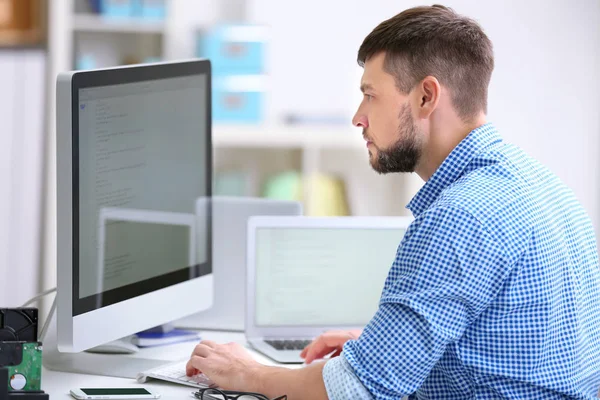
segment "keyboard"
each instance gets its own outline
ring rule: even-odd
[[[215,387],[214,383],[204,374],[200,374],[190,377],[186,376],[186,366],[188,359],[169,363],[150,370],[139,373],[136,380],[140,383],[144,383],[151,379],[156,379],[180,384],[197,388]]]
[[[268,344],[278,350],[296,350],[301,351],[313,341],[309,340],[267,340],[263,340]]]

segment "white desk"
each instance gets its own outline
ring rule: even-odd
[[[73,388],[88,387],[146,387],[154,389],[161,394],[161,399],[192,399],[191,393],[195,389],[192,387],[154,380],[141,384],[131,379],[118,378],[80,374],[67,373],[52,371],[44,368],[42,372],[42,390],[49,394],[51,400],[58,399],[73,399],[68,392]],[[119,355],[119,357],[141,357],[161,359],[168,361],[174,361],[189,358],[195,346],[196,342],[187,342],[173,345],[142,349],[139,353],[132,355]],[[211,331],[201,331],[202,338],[221,343],[236,342],[246,346],[244,333],[231,333]],[[271,360],[255,352],[250,350],[258,362],[268,365],[275,365]]]
[[[42,375],[42,390],[49,394],[51,400],[59,399],[68,400],[73,400],[69,393],[72,388],[93,387],[146,387],[151,388],[161,394],[161,399],[193,399],[192,393],[196,388],[155,380],[150,380],[142,385],[131,379],[58,372],[43,368]],[[187,342],[173,345],[142,349],[134,355],[123,355],[119,357],[140,357],[162,359],[169,361],[175,361],[189,358],[195,346],[195,342]],[[210,340],[220,343],[236,342],[245,346],[258,362],[267,365],[277,365],[273,361],[248,347],[243,333],[222,332],[214,331],[201,331],[202,339]],[[287,368],[301,368],[303,365],[280,365]]]

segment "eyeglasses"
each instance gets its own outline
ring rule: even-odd
[[[258,393],[246,392],[226,391],[222,391],[217,389],[209,388],[205,388],[193,393],[194,397],[200,400],[271,400],[263,395]],[[283,395],[272,400],[287,400],[287,395]]]

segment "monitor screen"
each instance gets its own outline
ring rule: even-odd
[[[73,118],[73,164],[74,208],[73,235],[75,251],[73,259],[73,316],[210,273],[210,212],[198,211],[198,202],[209,208],[210,201],[200,202],[210,196],[211,175],[209,103],[210,82],[208,74],[191,71],[179,71],[176,76],[168,77],[165,70],[157,73],[160,79],[150,76],[121,77],[119,85],[108,81],[82,82],[73,91],[74,107],[78,108]]]
[[[255,245],[255,287],[256,291],[255,322],[257,326],[283,327],[288,326],[365,326],[376,312],[385,280],[395,258],[397,249],[405,233],[405,228],[343,228],[261,227],[256,230]]]

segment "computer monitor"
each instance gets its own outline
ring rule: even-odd
[[[58,263],[56,344],[63,360],[70,353],[77,353],[210,308],[213,296],[210,201],[200,201],[211,197],[212,156],[211,137],[211,69],[209,60],[189,60],[64,73],[57,78],[57,252]],[[154,365],[136,366],[122,373],[105,358],[106,363],[91,372],[92,365],[84,365],[84,372],[128,376]],[[55,369],[75,369],[73,358],[68,363],[50,362]],[[205,205],[205,209],[197,210],[198,201]]]

